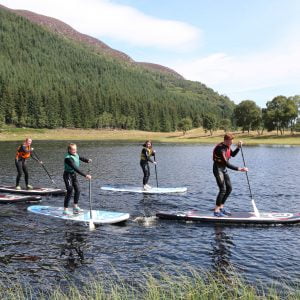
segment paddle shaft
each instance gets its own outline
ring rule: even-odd
[[[89,181],[89,199],[90,213],[90,218],[92,221],[92,193],[91,182],[91,178]]]
[[[245,172],[246,174],[247,181],[250,193],[251,199],[253,199],[253,197],[250,185],[248,174],[248,172]],[[243,152],[242,145],[241,147],[241,152],[244,165],[245,168],[246,166],[246,165]]]
[[[54,181],[48,171],[44,165],[41,161],[39,157],[35,151],[32,151],[38,160],[38,161],[45,171],[50,179],[54,185],[56,185],[55,181]]]
[[[156,183],[158,189],[158,178],[157,171],[157,167],[156,163],[155,164],[155,169],[156,179]],[[155,161],[156,162],[155,155],[154,156],[154,163]]]

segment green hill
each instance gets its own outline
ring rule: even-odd
[[[11,124],[21,127],[46,128],[69,127],[95,128],[110,127],[159,131],[174,131],[180,119],[190,117],[195,127],[200,125],[204,116],[208,114],[213,114],[219,117],[231,117],[234,105],[227,97],[221,96],[201,83],[184,80],[170,74],[149,69],[99,53],[93,49],[54,33],[19,16],[0,7],[0,124]]]

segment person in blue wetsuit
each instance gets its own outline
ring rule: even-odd
[[[232,187],[229,175],[228,176],[227,168],[237,171],[248,172],[248,168],[244,167],[238,167],[233,165],[229,163],[229,158],[236,156],[240,149],[242,145],[241,141],[238,142],[237,147],[233,152],[230,147],[234,138],[234,137],[231,133],[227,133],[224,137],[224,141],[215,146],[213,153],[213,173],[216,179],[217,184],[219,188],[219,192],[216,199],[216,205],[214,211],[214,216],[219,217],[224,217],[231,214],[230,212],[225,210],[224,205],[226,200],[232,191]]]
[[[69,202],[71,198],[73,190],[74,188],[74,201],[73,214],[77,214],[82,212],[78,205],[79,198],[80,194],[80,189],[76,174],[77,173],[85,177],[86,179],[91,180],[91,175],[83,173],[79,168],[80,166],[80,161],[87,163],[89,163],[93,160],[82,157],[77,154],[77,145],[71,142],[68,147],[68,151],[65,156],[64,163],[64,172],[63,177],[65,184],[67,192],[65,196],[64,202],[64,206],[63,215],[71,215],[68,209]]]
[[[150,175],[150,171],[149,162],[156,164],[156,162],[151,159],[151,155],[155,157],[155,151],[152,146],[152,142],[148,140],[143,144],[143,148],[141,152],[140,165],[142,169],[143,173],[143,188],[144,190],[148,190],[152,188],[151,187],[148,183]]]

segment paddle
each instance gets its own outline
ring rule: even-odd
[[[46,168],[43,163],[40,159],[36,152],[32,150],[32,152],[36,157],[39,163],[43,168],[54,185],[56,186],[56,185],[55,181],[54,181]]]
[[[260,214],[257,208],[254,200],[253,197],[251,189],[249,180],[248,176],[248,172],[245,172],[247,180],[250,193],[251,200],[253,207],[255,215],[255,216],[259,218],[260,216]],[[245,168],[246,166],[246,165],[244,157],[243,150],[243,149],[241,145],[241,152],[244,165]]]
[[[95,230],[95,226],[92,220],[92,198],[91,183],[91,179],[89,179],[89,197],[90,213],[89,228],[91,230]]]
[[[156,179],[156,183],[158,189],[158,180],[157,171],[157,167],[156,163],[155,164],[155,169]],[[154,163],[155,161],[156,162],[155,155],[154,153]]]

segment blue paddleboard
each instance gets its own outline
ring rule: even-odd
[[[39,214],[47,216],[54,217],[66,220],[89,223],[90,219],[90,210],[84,210],[83,213],[77,214],[73,214],[69,216],[63,215],[63,207],[57,207],[37,205],[32,205],[27,208],[27,210],[33,213]],[[118,212],[106,211],[96,210],[92,210],[92,219],[93,223],[98,224],[112,224],[122,222],[128,220],[130,216],[128,213]]]
[[[124,185],[119,185],[121,186],[102,186],[101,188],[102,190],[118,192],[125,192],[138,193],[155,194],[159,194],[178,193],[183,193],[187,191],[187,189],[186,187],[166,188],[161,188],[153,187],[150,189],[145,190],[141,187],[128,186]]]

